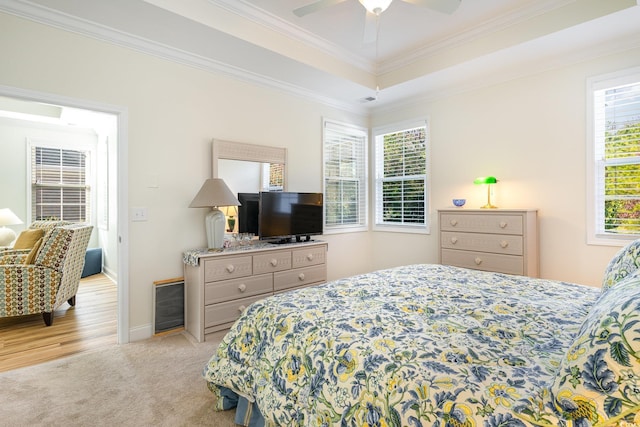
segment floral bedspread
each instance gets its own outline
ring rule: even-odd
[[[210,389],[219,395],[221,388],[227,388],[255,403],[264,417],[266,425],[309,426],[528,426],[513,409],[554,378],[562,357],[601,290],[573,284],[436,265],[413,265],[370,273],[278,295],[257,302],[250,306],[225,337],[206,367],[204,374]]]

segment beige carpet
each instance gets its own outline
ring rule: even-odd
[[[109,350],[82,354],[30,367],[11,371],[0,374],[0,426],[94,426],[98,425],[137,426],[204,426],[229,427],[235,426],[232,411],[213,412],[213,395],[209,392],[201,375],[202,370],[218,342],[195,343],[179,334],[114,347]]]

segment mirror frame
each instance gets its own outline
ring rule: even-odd
[[[267,146],[245,143],[216,139],[212,139],[212,178],[218,178],[218,159],[236,160],[254,162],[283,164],[284,168],[283,179],[283,188],[286,192],[288,179],[287,178],[288,171],[287,164],[287,149],[278,147]]]

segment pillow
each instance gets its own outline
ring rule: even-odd
[[[640,266],[640,239],[633,241],[619,250],[609,263],[605,270],[602,286],[602,291],[603,293],[631,273],[635,272]]]
[[[601,427],[610,426],[640,425],[640,270],[619,282],[595,303],[560,363],[559,369],[551,383],[542,388],[535,396],[526,399],[526,403],[518,408],[519,415],[534,425],[543,426],[554,426],[565,425]]]
[[[37,241],[43,237],[44,231],[41,229],[28,229],[21,232],[13,245],[13,249],[31,249]]]
[[[43,238],[40,238],[34,245],[31,250],[26,257],[24,261],[24,265],[33,264],[37,254],[39,250],[42,243]]]

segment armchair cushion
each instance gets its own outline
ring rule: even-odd
[[[51,268],[61,272],[64,265],[64,261],[70,241],[71,241],[73,234],[72,230],[68,227],[53,228],[47,232],[41,247],[34,260],[34,264]]]
[[[43,237],[44,233],[44,229],[28,229],[21,232],[13,245],[13,249],[29,249],[33,248],[36,242]]]
[[[40,238],[33,246],[31,250],[27,256],[25,257],[24,262],[25,265],[32,264],[34,263],[36,256],[38,253],[42,243],[43,238]]]

